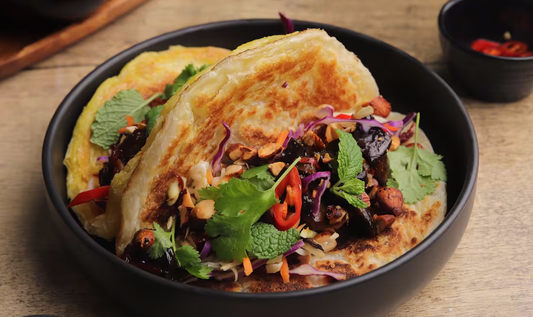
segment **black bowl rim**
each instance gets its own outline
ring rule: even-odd
[[[514,62],[518,63],[521,62],[528,62],[533,60],[533,56],[525,57],[509,57],[488,55],[474,50],[464,46],[457,42],[454,38],[448,31],[444,22],[445,16],[453,7],[459,3],[473,0],[451,0],[442,6],[440,11],[438,19],[438,24],[439,30],[444,37],[451,43],[456,47],[467,53],[472,55],[490,60],[496,60]]]
[[[45,185],[51,202],[59,216],[80,240],[91,250],[97,253],[104,259],[119,267],[154,283],[158,283],[170,288],[205,296],[216,296],[228,299],[243,299],[274,300],[316,295],[328,292],[339,291],[368,281],[397,268],[421,254],[452,226],[460,214],[474,190],[478,171],[479,157],[477,139],[473,125],[466,110],[453,90],[438,76],[419,61],[405,52],[386,43],[366,35],[347,29],[321,23],[297,20],[292,21],[297,25],[301,25],[307,28],[327,28],[347,32],[382,46],[412,61],[415,65],[435,78],[452,96],[460,106],[460,110],[468,125],[469,135],[474,145],[470,154],[471,160],[467,167],[467,176],[457,200],[449,210],[445,219],[433,232],[414,248],[404,254],[397,259],[371,272],[340,282],[317,288],[287,292],[273,293],[241,293],[207,289],[173,281],[151,274],[125,262],[105,249],[89,236],[71,215],[54,184],[53,167],[53,152],[52,141],[60,128],[60,119],[68,110],[76,94],[84,89],[88,82],[105,70],[107,66],[128,56],[130,52],[138,50],[145,51],[149,47],[161,41],[180,35],[204,29],[209,29],[233,25],[254,23],[258,24],[279,23],[277,19],[242,19],[216,22],[188,27],[160,35],[137,44],[119,53],[97,67],[86,76],[69,92],[56,111],[49,125],[44,140],[42,158],[42,167]]]

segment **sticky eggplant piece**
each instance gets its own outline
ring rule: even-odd
[[[136,129],[132,134],[124,134],[124,138],[121,143],[122,135],[117,144],[112,146],[112,154],[99,172],[99,181],[101,186],[110,185],[115,174],[121,171],[124,167],[142,148],[146,142],[146,131],[143,129]]]
[[[389,165],[388,156],[387,155],[383,155],[380,159],[376,160],[373,165],[374,173],[373,177],[377,180],[380,186],[386,186],[386,184],[388,180],[390,169]]]
[[[363,156],[367,161],[372,166],[374,162],[380,158],[385,155],[390,146],[391,142],[391,138],[387,132],[380,128],[376,127],[370,128],[368,132],[364,132],[361,126],[359,124],[352,134],[359,146],[362,150]]]
[[[310,193],[304,192],[302,198],[301,223],[306,223],[310,229],[316,231],[320,231],[324,230],[329,227],[330,227],[328,219],[326,215],[326,206],[322,202],[319,211],[319,213],[315,218],[312,214],[314,203],[312,195]],[[324,201],[327,192],[327,190],[322,197]]]
[[[388,179],[389,171],[389,164],[387,155],[386,155],[392,141],[388,133],[377,127],[372,127],[368,132],[364,132],[361,126],[358,125],[356,129],[352,134],[362,151],[363,156],[370,166],[375,171],[374,176],[378,181],[381,186],[385,186]]]
[[[348,223],[348,227],[352,233],[358,236],[367,237],[376,237],[376,228],[375,226],[372,212],[368,209],[364,208],[364,209],[357,208],[349,205],[348,210],[349,219]]]
[[[309,153],[309,149],[301,143],[291,138],[288,143],[287,146],[279,156],[279,161],[285,162],[290,164],[299,157],[313,157],[312,153]]]

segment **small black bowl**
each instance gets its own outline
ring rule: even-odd
[[[470,48],[471,43],[478,38],[482,38],[504,43],[504,33],[509,32],[514,40],[522,41],[533,48],[533,0],[452,0],[443,6],[438,21],[442,51],[453,76],[470,95],[481,100],[493,102],[508,102],[520,100],[528,96],[533,90],[533,57],[505,57],[488,55],[475,51]]]
[[[476,135],[468,115],[459,99],[446,83],[413,57],[385,43],[353,31],[323,24],[294,20],[295,29],[322,28],[340,41],[351,51],[356,53],[373,74],[383,95],[391,102],[395,110],[401,112],[418,111],[422,113],[421,126],[431,139],[436,151],[443,155],[448,172],[448,213],[442,224],[417,246],[398,259],[370,273],[345,281],[314,289],[282,293],[252,294],[210,290],[171,281],[146,272],[123,261],[106,250],[87,234],[67,209],[66,174],[62,161],[78,117],[98,86],[106,79],[117,74],[125,64],[142,52],[165,50],[171,45],[202,46],[209,45],[232,48],[248,41],[270,35],[283,33],[283,28],[278,20],[238,20],[201,25],[165,34],[139,44],[117,55],[98,67],[80,82],[67,96],[57,110],[48,128],[43,147],[43,172],[53,220],[68,249],[90,275],[107,293],[133,312],[146,316],[192,315],[197,316],[224,316],[245,312],[258,317],[269,316],[382,316],[413,297],[438,274],[456,249],[467,225],[473,205],[478,165],[478,151]],[[454,294],[440,294],[444,297]]]

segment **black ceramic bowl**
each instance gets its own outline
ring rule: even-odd
[[[234,293],[204,289],[167,280],[138,269],[122,261],[95,242],[79,225],[66,207],[67,200],[65,182],[66,172],[62,162],[74,125],[83,108],[99,85],[108,77],[116,75],[127,62],[144,51],[166,50],[170,45],[202,46],[209,45],[232,48],[254,39],[284,32],[279,20],[239,20],[197,26],[165,34],[139,44],[115,56],[94,70],[77,85],[64,100],[53,117],[45,138],[43,153],[43,172],[51,208],[51,214],[59,232],[68,248],[83,267],[108,293],[133,312],[147,316],[191,315],[200,316],[226,316],[237,313],[248,313],[254,316],[381,316],[405,302],[416,294],[437,275],[451,256],[460,241],[469,219],[473,204],[478,164],[478,152],[476,135],[468,115],[460,101],[446,83],[411,56],[389,45],[359,33],[328,25],[294,20],[297,31],[307,28],[322,28],[342,42],[350,50],[356,53],[373,74],[383,95],[390,101],[397,112],[420,111],[422,115],[421,125],[432,141],[437,153],[443,154],[448,173],[448,211],[446,219],[431,235],[412,250],[393,262],[365,275],[316,289],[283,293],[256,294]],[[440,294],[445,297],[453,294]]]
[[[473,41],[479,38],[483,38],[499,42],[504,42],[504,32],[510,32],[512,39],[527,43],[529,47],[533,48],[533,0],[452,0],[443,6],[438,19],[440,34],[440,40],[443,53],[452,74],[468,93],[474,97],[482,100],[494,102],[507,102],[519,100],[529,95],[533,90],[533,57],[516,58],[512,57],[490,56],[473,50],[469,47]]]

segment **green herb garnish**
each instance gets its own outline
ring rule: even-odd
[[[209,66],[210,65],[203,65],[197,69],[192,63],[187,65],[177,78],[175,79],[174,83],[166,86],[164,92],[164,99],[170,99],[174,94],[180,90],[183,85],[185,85],[189,79]]]
[[[240,177],[247,180],[261,190],[266,190],[270,188],[274,185],[275,181],[275,177],[270,173],[268,165],[263,165],[248,170],[244,172]]]
[[[260,259],[272,259],[286,252],[296,243],[300,240],[300,235],[298,231],[292,228],[285,231],[279,231],[274,225],[258,222],[252,226],[251,230],[252,242],[251,247],[248,251],[248,254],[252,257]]]
[[[343,198],[352,205],[357,208],[366,208],[367,204],[358,197],[365,191],[365,183],[357,178],[357,175],[363,170],[363,160],[361,150],[356,141],[351,134],[340,130],[336,130],[339,136],[339,150],[337,159],[338,163],[338,171],[339,180],[330,190],[337,195]]]
[[[145,100],[138,91],[131,89],[120,91],[111,99],[106,102],[103,106],[98,109],[95,119],[91,126],[92,131],[91,142],[100,146],[105,149],[107,149],[118,141],[120,135],[118,131],[122,128],[127,126],[127,121],[126,116],[131,116],[135,123],[139,122],[145,119],[145,115],[150,109],[149,104],[156,98],[161,96],[160,92]]]
[[[168,248],[172,248],[176,258],[179,267],[186,269],[190,274],[202,279],[209,279],[209,273],[211,273],[212,269],[206,266],[201,264],[201,262],[198,251],[190,246],[182,246],[178,248],[176,246],[175,235],[176,219],[174,219],[170,233],[166,231],[154,221],[154,233],[155,241],[148,251],[149,258],[156,259],[162,257]]]
[[[275,189],[287,175],[290,171],[301,159],[297,158],[279,179],[274,183],[272,187],[264,191],[261,190],[247,180],[233,178],[223,186],[219,186],[217,194],[215,190],[210,190],[211,197],[216,196],[215,205],[216,214],[212,218],[208,220],[205,229],[208,235],[215,238],[212,242],[212,246],[219,258],[224,261],[237,260],[241,260],[247,256],[246,251],[251,248],[252,244],[251,228],[267,210],[280,201],[275,197]],[[204,192],[204,190],[200,192],[201,197]]]
[[[414,146],[410,148],[401,145],[397,150],[388,153],[391,173],[391,179],[390,177],[386,185],[397,188],[402,192],[405,203],[415,203],[425,198],[425,196],[433,194],[436,188],[436,181],[446,181],[446,172],[444,164],[441,160],[442,156],[427,151],[423,149],[418,148],[418,134],[420,115],[418,112],[416,121],[415,140]]]
[[[146,131],[148,135],[150,134],[164,106],[165,105],[160,105],[154,107],[148,111],[145,115],[145,117],[147,125]]]

